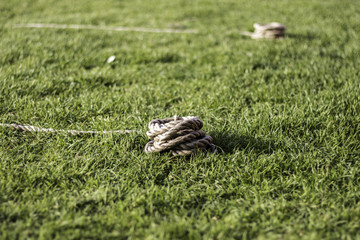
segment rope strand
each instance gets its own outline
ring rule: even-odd
[[[142,131],[138,130],[123,130],[103,131],[91,131],[71,130],[64,130],[62,129],[58,130],[51,128],[43,128],[30,125],[9,124],[6,124],[0,123],[0,126],[5,127],[12,128],[16,130],[20,130],[26,132],[40,132],[59,133],[69,133],[73,135],[92,134],[110,134],[114,133],[125,134],[134,132],[139,133]]]
[[[151,28],[133,27],[114,27],[108,26],[86,25],[81,25],[73,24],[69,25],[63,24],[56,24],[36,23],[29,23],[25,24],[16,24],[12,27],[19,28],[38,28],[59,29],[79,29],[94,30],[113,31],[117,31],[138,32],[159,33],[179,33],[198,34],[197,30],[193,30],[189,29],[189,30],[174,29],[170,28],[166,29]]]
[[[109,26],[93,25],[63,24],[39,23],[26,23],[22,24],[16,24],[12,26],[15,28],[29,28],[52,29],[77,29],[92,30],[115,31],[143,32],[154,33],[164,33],[187,34],[199,34],[200,32],[194,29],[178,29],[172,28],[162,29],[154,28],[132,27],[117,27]],[[239,33],[243,35],[249,36],[254,39],[259,39],[263,38],[272,39],[283,38],[285,35],[285,26],[279,23],[274,22],[266,24],[256,23],[253,25],[255,29],[254,33],[244,31]]]

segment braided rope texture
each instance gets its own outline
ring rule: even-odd
[[[254,39],[275,39],[284,38],[285,36],[285,32],[286,28],[285,26],[281,24],[276,22],[271,22],[273,23],[268,23],[264,24],[260,23],[256,23],[253,25],[255,29],[254,33],[244,32],[241,33],[245,35],[249,36]]]
[[[172,118],[160,119],[153,120],[149,124],[149,131],[146,133],[150,140],[145,147],[145,152],[147,153],[162,152],[169,151],[175,156],[182,156],[191,154],[198,151],[209,151],[213,153],[217,151],[214,144],[212,144],[213,139],[202,130],[203,122],[197,117],[190,116],[186,117],[178,117],[176,116]]]

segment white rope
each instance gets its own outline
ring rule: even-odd
[[[212,144],[213,139],[203,131],[201,129],[203,125],[202,121],[199,118],[191,116],[185,117],[178,117],[176,116],[172,118],[152,120],[149,124],[149,131],[146,133],[150,140],[145,147],[145,152],[149,153],[154,152],[159,152],[170,151],[174,155],[188,155],[200,150],[203,151],[217,152],[214,144]]]
[[[9,124],[6,124],[0,123],[0,126],[5,127],[12,128],[16,130],[19,130],[27,132],[40,132],[59,133],[69,133],[73,135],[92,134],[109,134],[116,133],[123,134],[135,132],[140,133],[142,132],[139,130],[124,130],[104,131],[91,131],[71,130],[58,130],[50,128],[43,128],[30,125]]]
[[[131,27],[116,27],[93,25],[62,24],[40,23],[27,23],[23,24],[16,24],[12,27],[19,28],[39,28],[62,29],[83,29],[92,30],[115,31],[124,31],[137,32],[160,33],[177,33],[198,34],[199,32],[193,29],[186,30],[176,29],[163,29],[153,28]],[[254,33],[244,31],[239,33],[243,35],[249,36],[254,39],[259,39],[263,38],[272,39],[283,38],[285,35],[285,26],[277,22],[267,23],[268,24],[256,23],[253,25],[255,29]]]
[[[120,31],[139,32],[160,33],[198,33],[198,31],[196,30],[191,30],[169,29],[163,29],[151,28],[129,27],[111,27],[107,26],[85,25],[77,25],[73,24],[69,25],[65,24],[57,24],[35,23],[28,23],[26,24],[15,24],[14,27],[17,28],[42,28],[63,29],[83,29],[94,30],[115,31]]]
[[[265,24],[257,23],[256,23],[252,26],[254,26],[255,30],[253,33],[249,32],[240,32],[240,34],[244,35],[249,36],[254,39],[263,39],[261,38],[270,39],[276,39],[285,37],[285,33],[286,27],[279,23],[274,22]]]
[[[174,156],[181,155],[189,155],[198,151],[211,151],[212,153],[216,152],[215,145],[212,144],[212,138],[203,131],[201,129],[203,125],[202,121],[199,118],[190,116],[188,117],[178,117],[176,116],[172,118],[160,119],[155,119],[149,123],[149,131],[146,133],[150,140],[145,147],[145,153],[162,152],[171,152]],[[52,128],[43,128],[30,125],[8,124],[0,123],[0,127],[4,127],[26,132],[36,132],[59,133],[69,133],[73,135],[94,134],[118,134],[143,133],[139,130],[125,130],[103,131],[92,131],[70,130],[56,130]]]

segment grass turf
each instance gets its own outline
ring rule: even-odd
[[[204,121],[204,128],[223,151],[214,155],[200,153],[189,157],[172,157],[168,154],[148,155],[142,150],[147,141],[145,135],[75,136],[60,134],[22,133],[0,128],[0,239],[78,239],[82,238],[129,239],[299,239],[343,239],[360,238],[360,203],[359,180],[360,174],[359,79],[360,1],[315,1],[285,0],[271,1],[181,1],[110,1],[29,1],[0,1],[0,123],[20,123],[62,129],[96,130],[139,129],[145,131],[149,120],[173,116],[197,115]],[[199,30],[200,34],[165,34],[79,30],[27,29],[12,28],[13,24],[30,22],[57,23],[162,28],[177,26]],[[280,41],[255,41],[239,35],[238,30],[252,30],[252,22],[283,22],[288,28],[288,37]],[[115,54],[116,60],[108,65],[106,59]]]

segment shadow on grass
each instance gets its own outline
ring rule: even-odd
[[[316,35],[312,33],[302,34],[286,33],[286,38],[296,39],[304,41],[311,41],[317,38],[319,37],[317,36]]]
[[[258,154],[271,154],[275,151],[280,148],[282,144],[278,142],[271,140],[266,140],[258,138],[251,136],[243,135],[229,134],[218,132],[212,132],[209,134],[213,137],[215,145],[221,148],[224,153],[233,153],[239,150],[247,152],[247,153],[254,152]]]
[[[271,154],[281,148],[282,143],[277,141],[267,139],[257,138],[252,136],[244,135],[229,134],[220,132],[211,132],[207,133],[214,139],[214,144],[220,148],[218,153],[229,153],[231,154],[237,151],[244,151],[247,153],[254,152],[257,154]],[[129,151],[134,151],[142,152],[144,147],[148,140],[142,136],[138,136],[131,139],[127,147]]]
[[[291,39],[295,40],[294,39],[302,41],[311,41],[319,38],[321,37],[313,33],[298,34],[296,33],[285,33],[285,39],[287,38]],[[250,37],[245,35],[241,35],[233,33],[228,35],[230,39],[236,39],[240,36],[243,39],[254,40]]]

